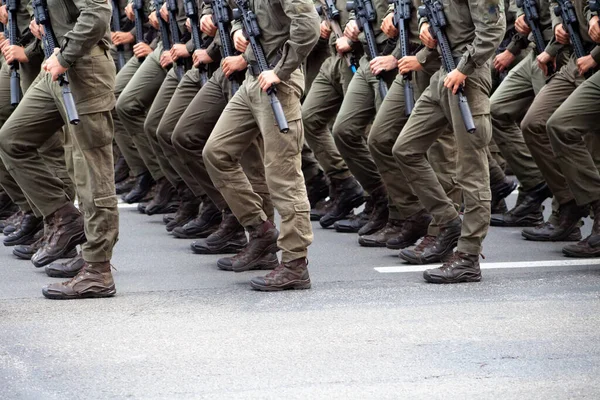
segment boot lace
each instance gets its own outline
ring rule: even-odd
[[[428,247],[434,244],[436,239],[436,236],[430,235],[426,235],[422,240],[414,249],[415,252],[421,252],[423,251]]]

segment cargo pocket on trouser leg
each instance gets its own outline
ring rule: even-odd
[[[118,199],[116,195],[94,197],[93,204],[86,212],[85,230],[86,232],[87,242],[83,247],[84,259],[89,262],[98,262],[111,261],[113,248],[118,239],[119,226],[118,203]]]

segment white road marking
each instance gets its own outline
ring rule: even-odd
[[[119,209],[136,209],[138,205],[137,203],[131,204],[123,203],[119,203],[118,206]]]
[[[481,263],[481,269],[507,269],[530,268],[555,267],[576,266],[600,266],[600,258],[595,259],[555,260],[541,261],[506,262],[488,263]],[[380,273],[396,273],[417,272],[421,272],[427,269],[436,268],[441,266],[441,264],[421,265],[416,266],[408,264],[404,266],[374,267],[375,270]]]

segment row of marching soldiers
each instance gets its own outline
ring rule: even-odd
[[[141,1],[36,0],[7,2],[0,10],[5,32],[2,43],[0,149],[4,244],[13,247],[13,254],[45,269],[49,276],[71,279],[44,287],[43,295],[55,299],[113,296],[116,292],[110,262],[118,234],[118,195],[147,215],[164,214],[165,229],[178,239],[198,239],[190,245],[196,254],[225,254],[216,267],[227,271],[272,270],[250,282],[253,289],[265,291],[311,288],[306,250],[313,240],[311,218],[325,228],[358,233],[360,246],[399,249],[402,260],[414,264],[443,263],[424,272],[424,279],[432,284],[480,281],[479,257],[489,225],[523,227],[524,238],[537,241],[575,241],[563,249],[566,256],[593,257],[600,255],[600,223],[596,219],[591,236],[581,241],[580,226],[591,210],[600,219],[600,176],[594,162],[599,96],[600,29],[595,2],[530,0],[509,1],[445,0],[371,0],[339,1],[281,0]],[[504,200],[518,185],[505,174],[509,168],[520,183],[517,205],[509,211]],[[553,196],[552,216],[544,222],[541,203]],[[279,230],[275,224],[275,209],[280,217]]]

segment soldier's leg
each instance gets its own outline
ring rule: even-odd
[[[180,204],[174,220],[167,225],[167,232],[183,226],[198,216],[200,203],[202,203],[203,190],[199,186],[182,160],[177,154],[172,142],[173,132],[179,120],[201,88],[198,70],[194,68],[186,73],[173,94],[165,110],[156,130],[156,138],[162,154],[161,161],[161,167],[167,178],[175,187],[180,199]],[[211,216],[216,222],[220,221],[220,212],[213,206],[214,212],[211,211]],[[209,202],[204,203],[203,210],[207,211]],[[191,189],[190,184],[196,187]],[[200,195],[194,195],[195,191]],[[167,167],[164,163],[169,163]]]
[[[147,112],[152,104],[167,73],[160,65],[159,60],[162,49],[160,44],[155,51],[146,58],[122,91],[116,104],[116,110],[119,118],[135,145],[139,154],[154,180],[158,180],[164,176],[147,136],[144,131],[144,123],[146,119]]]
[[[408,182],[405,178],[392,153],[392,149],[408,118],[405,113],[404,82],[401,76],[397,76],[391,86],[385,99],[382,103],[371,128],[368,140],[369,150],[385,184],[390,199],[389,208],[389,220],[387,225],[379,231],[370,235],[359,237],[359,243],[364,246],[384,246],[390,241],[390,248],[401,249],[409,246],[425,235],[431,218],[419,201]]]
[[[163,176],[157,179],[156,193],[145,209],[146,214],[151,215],[165,212],[177,196],[176,187],[182,183],[181,179],[165,157],[159,145],[156,132],[161,119],[170,101],[178,86],[179,82],[174,67],[168,73],[159,89],[153,102],[148,111],[146,119],[144,123],[144,131],[156,162],[159,164]]]
[[[137,149],[133,140],[121,122],[115,106],[112,113],[114,124],[115,136],[115,140],[121,152],[133,174],[136,177],[148,171],[148,170]],[[140,66],[140,62],[136,57],[132,57],[126,64],[124,68],[117,74],[115,84],[115,95],[117,102],[121,94]]]
[[[569,96],[583,80],[578,74],[574,56],[569,61],[537,95],[521,123],[521,129],[526,142],[534,159],[559,205],[558,220],[557,225],[544,224],[535,228],[527,228],[523,230],[523,236],[530,240],[552,241],[569,239],[580,238],[579,227],[582,211],[576,204],[556,158],[552,157],[553,153],[546,127],[547,121],[554,112]]]
[[[594,222],[591,236],[576,244],[567,246],[562,250],[566,256],[575,257],[598,257],[600,253],[600,200],[600,175],[598,171],[598,163],[594,161],[598,156],[597,148],[592,148],[593,153],[590,153],[590,145],[585,143],[586,136],[593,135],[597,139],[600,132],[597,121],[600,103],[600,72],[597,72],[576,89],[573,93],[556,111],[548,121],[547,127],[553,150],[558,162],[578,205],[590,205],[593,212]]]
[[[181,176],[192,180],[189,185],[196,192],[201,193],[205,191],[209,198],[208,202],[215,205],[217,212],[223,211],[223,217],[222,222],[218,230],[204,241],[195,242],[192,246],[194,251],[198,253],[237,253],[247,242],[243,228],[231,212],[227,203],[219,191],[214,185],[207,171],[202,153],[209,137],[227,102],[231,92],[231,84],[219,68],[207,83],[195,97],[187,108],[177,124],[172,138],[173,146],[182,162],[179,168],[184,168],[189,171]],[[257,139],[248,143],[248,148],[241,157],[240,163],[253,189],[262,199],[262,207],[269,219],[273,220],[273,207],[266,186],[262,161],[262,143],[256,132]],[[197,219],[181,228],[177,228],[173,232],[176,237],[189,237],[196,232],[206,231],[206,223],[213,223],[201,214]]]

